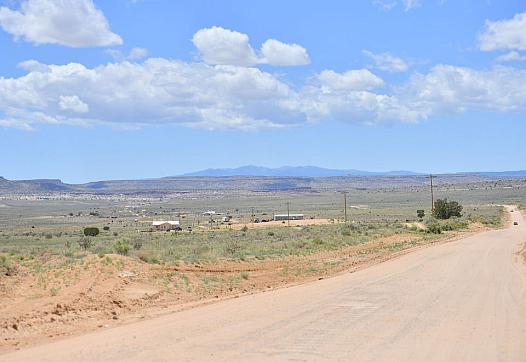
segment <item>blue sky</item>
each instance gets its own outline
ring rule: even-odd
[[[265,166],[300,165],[371,170],[409,170],[435,173],[464,171],[525,169],[526,97],[526,7],[523,1],[381,0],[308,2],[300,1],[274,1],[62,0],[61,7],[53,0],[0,1],[0,175],[10,179],[59,178],[71,183],[105,179],[144,178],[174,175],[210,167],[234,167],[249,164]]]

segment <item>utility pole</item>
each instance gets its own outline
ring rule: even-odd
[[[341,193],[343,194],[344,198],[344,220],[346,224],[347,222],[347,196],[348,192],[346,191],[342,191]]]
[[[251,219],[253,225],[255,221],[255,218],[254,207],[251,207]],[[254,228],[254,225],[253,226]]]
[[[290,227],[290,202],[287,202],[287,217],[288,227]]]
[[[430,174],[429,176],[430,182],[431,200],[431,211],[433,214],[434,208],[434,197],[433,182],[433,178],[434,176]]]

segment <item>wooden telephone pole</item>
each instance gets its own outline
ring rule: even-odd
[[[287,224],[289,228],[290,226],[290,202],[287,202]]]
[[[430,182],[431,200],[431,211],[433,214],[434,208],[434,197],[433,182],[433,178],[434,176],[430,174],[429,176]]]
[[[348,220],[347,215],[347,196],[348,192],[346,191],[342,191],[341,193],[343,194],[344,198],[344,220],[346,224]]]

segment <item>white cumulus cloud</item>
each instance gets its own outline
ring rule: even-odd
[[[515,15],[513,18],[504,20],[494,21],[486,21],[485,28],[479,37],[479,48],[484,51],[491,51],[503,49],[526,50],[526,11]]]
[[[373,0],[372,3],[375,6],[384,11],[389,11],[393,9],[399,5],[403,5],[405,12],[421,6],[424,0],[399,0],[401,1],[395,0]]]
[[[402,0],[405,10],[406,11],[419,7],[422,5],[423,0]]]
[[[132,48],[128,56],[128,59],[133,60],[138,60],[146,58],[148,55],[148,50],[144,48],[140,48],[136,47],[137,48]]]
[[[250,44],[248,35],[220,27],[214,26],[215,27],[200,29],[194,35],[192,41],[198,50],[202,60],[208,64],[217,65],[252,66],[259,64],[267,64],[281,66],[303,65],[309,63],[309,59],[306,49],[296,44],[288,44],[272,39],[268,39],[262,46],[259,55]]]
[[[61,65],[43,64],[33,60],[18,65],[28,73],[18,77],[0,77],[0,126],[33,129],[39,124],[67,124],[85,126],[102,124],[128,128],[146,127],[150,125],[174,125],[210,129],[248,129],[285,127],[313,122],[337,121],[373,125],[389,122],[416,122],[440,115],[467,111],[504,113],[511,112],[526,112],[526,70],[502,65],[483,70],[439,64],[426,73],[414,73],[408,80],[396,87],[386,85],[382,79],[366,69],[356,69],[340,72],[325,70],[310,78],[306,84],[295,86],[289,85],[278,76],[253,67],[185,62],[161,58],[150,58],[142,62],[121,61],[91,68],[75,63]]]
[[[526,55],[523,55],[516,51],[512,51],[497,57],[495,60],[498,62],[502,62],[519,61],[526,61]]]
[[[324,70],[317,76],[323,88],[327,91],[363,90],[369,90],[383,86],[384,82],[383,80],[366,69],[360,69],[356,70],[350,70],[343,73],[338,73],[332,70]]]
[[[74,112],[81,113],[85,113],[89,111],[89,106],[81,100],[78,96],[74,95],[72,96],[59,96],[59,106],[61,110],[65,110],[66,111],[70,110]]]
[[[526,111],[526,70],[509,67],[499,66],[486,70],[477,70],[465,67],[460,67],[449,65],[436,65],[429,73],[414,75],[401,93],[416,107],[427,108],[435,112],[445,111],[450,112],[462,112],[467,110],[501,112],[507,112]]]
[[[257,56],[249,43],[249,39],[248,35],[238,32],[215,26],[214,27],[202,29],[196,32],[193,37],[193,42],[205,62],[209,64],[248,66],[253,65],[257,63]]]
[[[37,61],[32,59],[33,60],[29,60],[21,62],[17,65],[18,68],[23,69],[29,72],[45,72],[49,70],[48,66]]]
[[[310,63],[306,49],[296,44],[287,44],[273,39],[269,39],[264,42],[261,48],[261,52],[262,58],[260,62],[280,66],[303,65]]]
[[[374,61],[374,67],[381,70],[391,72],[402,72],[407,71],[409,67],[407,63],[402,59],[391,54],[387,52],[381,53],[374,53],[368,50],[364,50],[362,53]]]
[[[21,39],[36,44],[56,44],[71,47],[87,47],[106,46],[122,44],[122,40],[120,36],[110,31],[109,24],[103,13],[95,7],[92,0],[22,0],[19,9],[15,10],[5,7],[0,7],[0,26],[8,33],[12,34],[15,39]]]
[[[313,86],[307,86],[299,93],[295,99],[291,99],[287,104],[291,109],[303,113],[307,121],[316,122],[331,120],[351,123],[355,123],[372,126],[387,122],[404,122],[415,123],[428,117],[429,113],[425,110],[411,107],[409,104],[405,104],[397,95],[382,94],[363,90],[359,91],[353,90],[332,93],[328,93],[324,89]]]
[[[145,126],[149,124],[181,124],[192,127],[213,128],[242,128],[275,127],[297,122],[297,117],[280,106],[280,101],[289,96],[290,88],[272,75],[255,68],[227,66],[211,66],[200,63],[187,63],[159,58],[150,58],[141,64],[124,61],[91,68],[75,63],[63,65],[48,65],[46,69],[41,66],[19,78],[0,78],[0,119],[18,120],[22,123],[36,123],[107,124],[131,126]]]
[[[128,54],[127,55],[120,50],[116,49],[107,49],[106,48],[105,53],[112,57],[114,60],[119,62],[124,60],[137,61],[146,58],[148,55],[148,50],[144,48],[132,48]]]

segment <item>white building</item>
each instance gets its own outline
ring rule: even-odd
[[[304,214],[275,214],[274,217],[274,221],[295,220],[303,220],[304,218]]]
[[[177,230],[181,230],[180,223],[180,221],[153,221],[152,224],[152,229],[155,231],[166,231]]]

